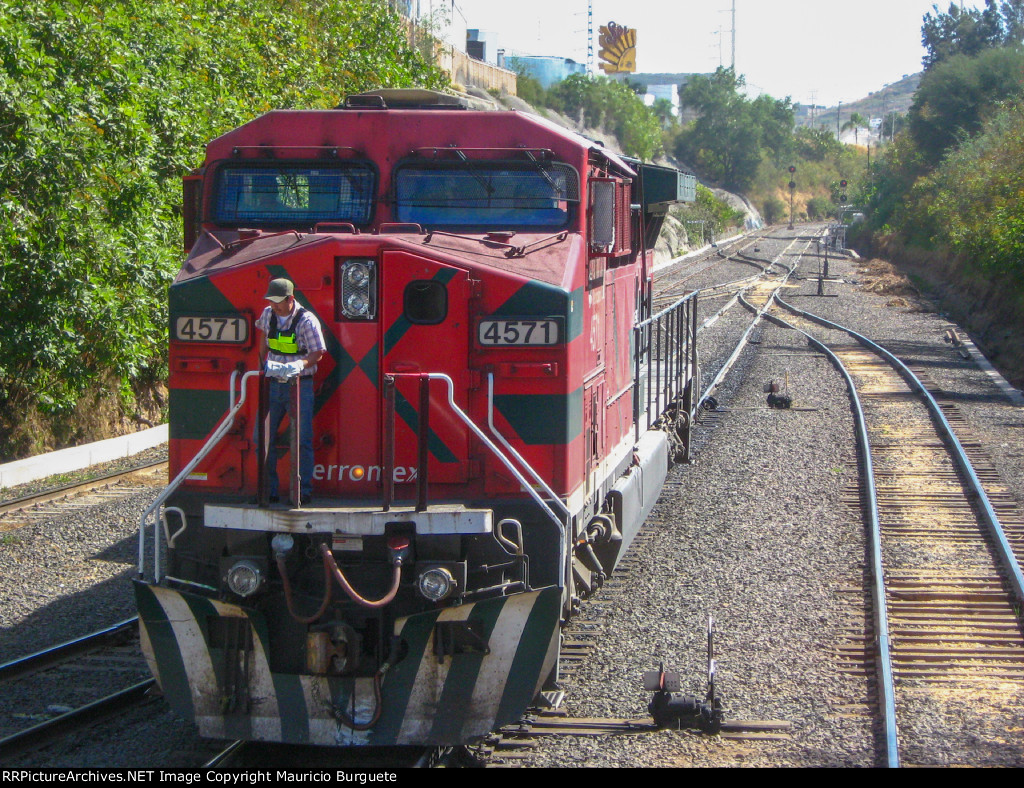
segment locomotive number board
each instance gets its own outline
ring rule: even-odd
[[[173,340],[184,342],[246,344],[249,339],[249,319],[243,315],[177,314],[173,324]]]
[[[561,321],[554,318],[504,318],[500,319],[482,319],[478,325],[477,338],[480,346],[546,346],[559,344],[561,340]]]

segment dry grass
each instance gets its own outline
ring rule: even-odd
[[[873,259],[862,264],[857,272],[861,279],[863,289],[874,294],[895,296],[887,305],[894,306],[910,306],[908,299],[919,299],[921,294],[908,277],[901,273],[889,262],[878,259]]]

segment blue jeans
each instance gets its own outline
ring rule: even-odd
[[[314,463],[312,424],[314,401],[313,376],[300,377],[300,427],[299,466],[301,481],[301,495],[304,500],[311,498]],[[281,382],[271,379],[269,383],[269,398],[268,409],[269,421],[267,438],[269,442],[267,457],[269,495],[277,497],[279,489],[276,436],[284,417],[288,414],[290,402],[291,386],[289,382]]]

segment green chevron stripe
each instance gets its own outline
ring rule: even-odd
[[[225,385],[224,390],[212,390],[171,388],[169,394],[169,434],[171,439],[205,439],[225,416],[229,407],[229,394]]]
[[[582,433],[582,388],[568,394],[536,395],[527,394],[499,395],[494,396],[495,407],[508,422],[517,435],[528,445],[567,445]]]
[[[403,312],[386,331],[384,337],[384,355],[388,355],[413,325],[405,316]],[[443,268],[437,271],[431,280],[447,285],[458,273],[457,269]]]
[[[178,714],[187,720],[193,720],[195,713],[186,668],[171,624],[162,606],[149,585],[139,580],[133,581],[137,608],[148,635],[153,654],[159,669],[160,682],[164,695]]]
[[[403,314],[398,317],[387,330],[384,335],[384,355],[389,354],[412,326],[412,324]]]
[[[485,656],[481,654],[461,654],[449,657],[451,662],[441,695],[438,708],[448,710],[452,713],[438,715],[431,729],[431,740],[436,742],[459,741],[466,719],[466,714],[470,712],[473,693]],[[499,598],[476,603],[467,620],[482,625],[483,636],[489,642],[507,598]]]
[[[306,744],[310,742],[309,711],[307,707],[300,676],[296,674],[288,674],[272,673],[277,698],[281,729],[282,742],[297,744]]]
[[[419,435],[419,415],[417,410],[396,388],[395,411],[406,423],[415,434]],[[453,463],[458,461],[457,456],[442,440],[433,429],[429,429],[427,442],[429,451],[442,463]]]
[[[267,668],[274,686],[280,720],[282,741],[296,743],[308,743],[309,737],[308,711],[299,676],[274,672],[269,662],[270,651],[270,635],[265,616],[256,611],[245,610],[247,617],[268,661]]]
[[[427,654],[427,647],[440,611],[436,610],[425,613],[408,616],[400,635],[406,649],[405,657],[389,671],[383,685],[383,709],[380,719],[371,734],[371,742],[390,743],[396,740],[407,712],[408,705],[412,697],[419,668],[423,659],[434,659],[433,654]]]
[[[580,288],[570,293],[566,291],[548,284],[533,281],[524,285],[489,316],[539,317],[560,316],[565,319],[566,343],[571,341],[583,333],[584,311],[584,290]]]
[[[379,344],[375,344],[367,354],[358,362],[358,366],[372,383],[375,388],[379,388],[379,373],[380,367],[379,348]]]
[[[171,286],[168,291],[169,311],[172,322],[176,314],[186,312],[208,312],[233,313],[237,311],[236,307],[220,291],[207,276],[188,280]]]
[[[228,668],[227,661],[231,651],[219,646],[213,647],[210,642],[210,620],[214,618],[221,619],[230,617],[222,617],[216,607],[207,598],[184,592],[178,594],[186,604],[198,625],[206,644],[217,680],[217,692],[220,697],[224,697],[228,683],[227,673]],[[229,710],[225,708],[221,712],[226,736],[239,739],[252,739],[251,715],[244,709]],[[240,624],[249,626],[249,619],[234,619]],[[251,690],[248,684],[243,690],[247,694]],[[242,679],[246,678],[240,674],[235,678]]]
[[[551,587],[540,591],[531,611],[520,641],[505,687],[495,720],[495,727],[511,724],[519,718],[532,698],[551,640],[558,626],[561,600],[561,588]]]

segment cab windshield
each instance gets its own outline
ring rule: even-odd
[[[473,161],[406,165],[397,170],[395,184],[397,221],[420,224],[425,227],[449,227],[491,229],[502,228],[561,228],[568,224],[573,207],[578,201],[578,177],[574,169],[565,165],[521,165],[517,163]]]
[[[222,225],[245,226],[308,226],[323,222],[345,223],[364,225],[370,222],[376,183],[376,172],[366,163],[347,162],[334,165],[299,163],[277,163],[270,165],[222,166],[217,173],[212,221]]]

